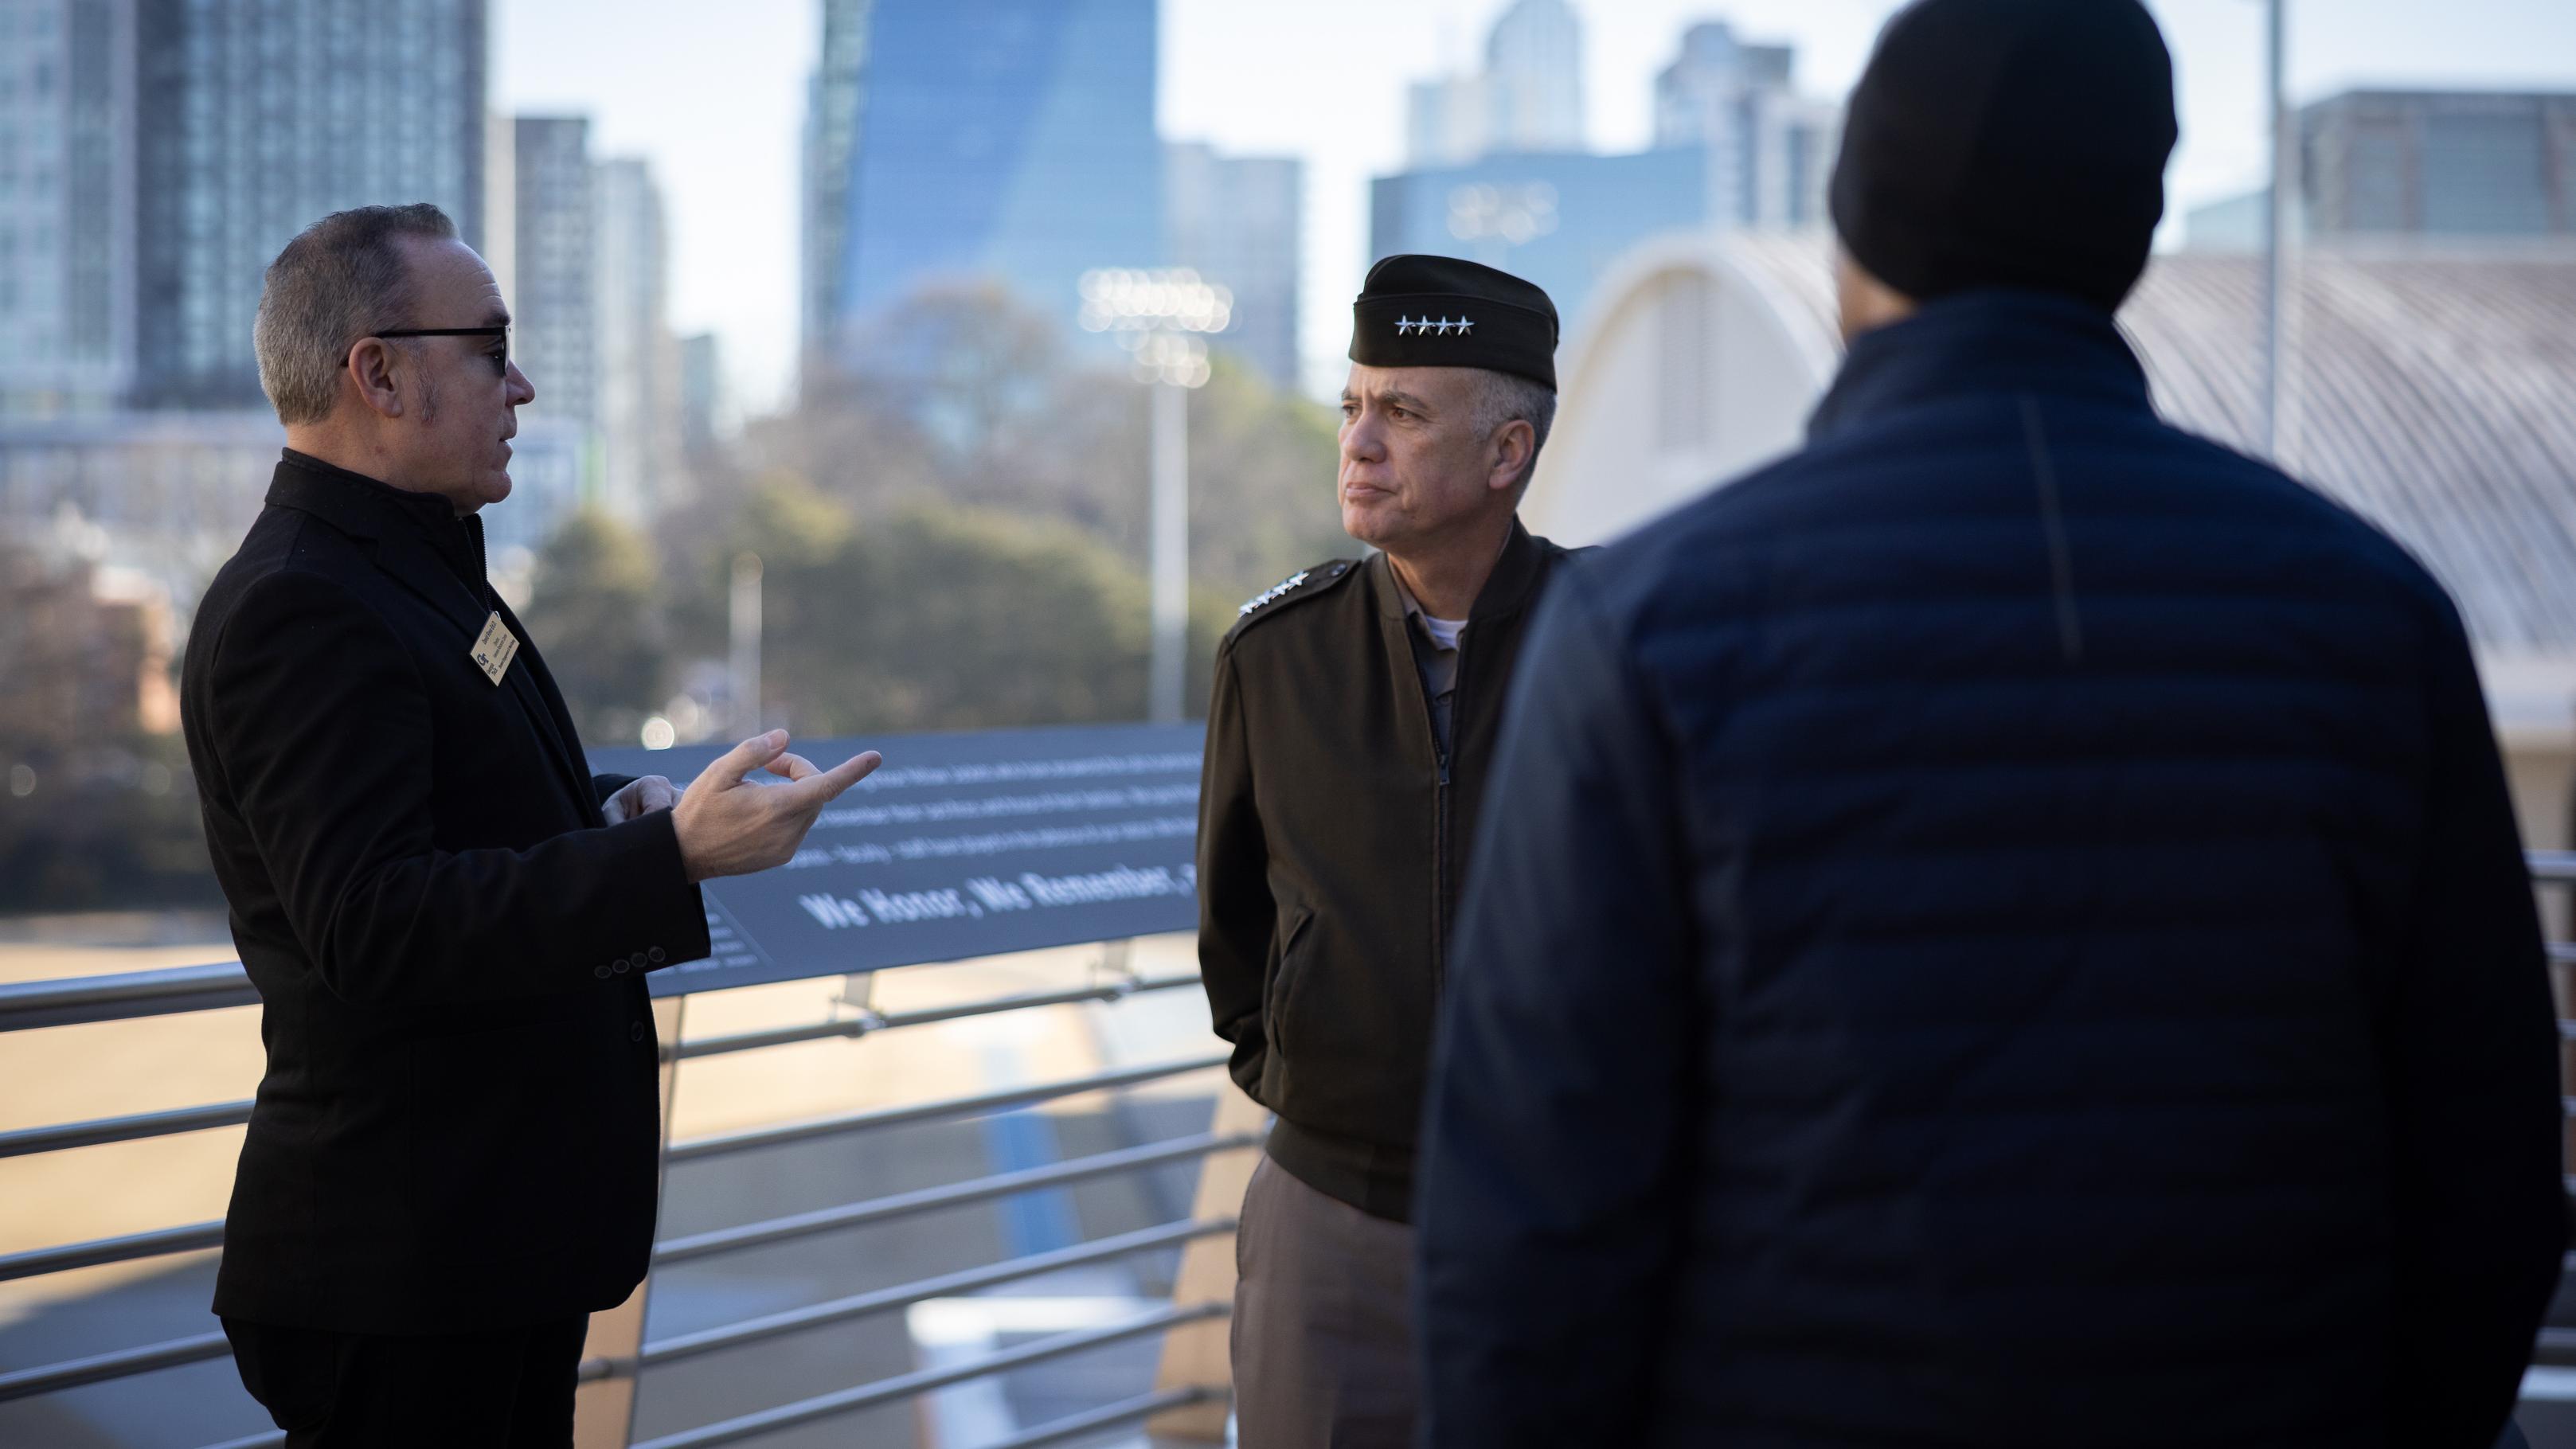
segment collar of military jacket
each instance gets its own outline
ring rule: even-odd
[[[2143,408],[2151,406],[2146,373],[2109,312],[2073,296],[2021,289],[1987,288],[1937,298],[1903,320],[1870,330],[1853,340],[1842,368],[1808,422],[1809,439],[1818,443],[1849,427],[1898,409],[1964,395],[2010,393],[2085,397]]]
[[[1469,612],[1468,623],[1507,614],[1524,605],[1539,577],[1543,561],[1541,548],[1515,515],[1501,553]],[[1380,613],[1401,622],[1407,614],[1405,595],[1382,551],[1369,559]]]
[[[283,451],[265,502],[312,514],[352,537],[380,541],[391,531],[414,530],[420,541],[469,584],[482,584],[478,545],[479,521],[473,514],[459,518],[444,496],[401,489],[288,448]]]

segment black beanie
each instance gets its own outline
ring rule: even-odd
[[[2157,26],[2138,0],[1917,0],[1890,19],[1851,98],[1830,194],[1831,217],[1846,249],[1864,268],[1898,291],[1919,300],[1978,286],[2006,285],[2066,292],[2115,310],[2142,273],[2163,207],[2162,171],[2177,139],[2171,60]]]

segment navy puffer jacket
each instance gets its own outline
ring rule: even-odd
[[[1420,1306],[1432,1445],[2007,1446],[2485,1449],[2507,1415],[2563,1246],[2555,1033],[2532,902],[2468,643],[2444,591],[2383,535],[2276,471],[2159,423],[2140,367],[2107,315],[2075,301],[1994,291],[1949,298],[1858,340],[1800,455],[1696,501],[1559,578],[1523,661],[1452,959],[1422,1165]]]

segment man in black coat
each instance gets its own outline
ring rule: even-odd
[[[678,795],[667,780],[591,776],[565,705],[523,627],[485,580],[480,508],[505,497],[515,412],[534,392],[506,354],[508,315],[489,272],[433,206],[336,212],[293,240],[269,270],[255,332],[262,378],[289,437],[263,512],[207,592],[191,629],[181,686],[185,734],[235,941],[260,998],[267,1060],[239,1162],[215,1299],[245,1383],[297,1446],[567,1445],[586,1315],[622,1302],[646,1271],[656,1207],[658,1050],[643,975],[710,949],[698,881],[785,861],[825,802],[876,765],[872,752],[825,773],[785,751],[783,731],[744,742]],[[756,790],[743,777],[764,767],[792,783]]]
[[[2485,1449],[2504,1423],[2559,1266],[2563,1235],[2555,1033],[2532,900],[2468,641],[2444,590],[2382,534],[2272,468],[2163,426],[2111,313],[2144,266],[2175,130],[2167,52],[2136,0],[1923,0],[1892,20],[1854,97],[1833,189],[1850,351],[1800,454],[1691,503],[1558,581],[1527,650],[1460,924],[1426,1123],[1418,1273],[1431,1445],[2186,1446]]]

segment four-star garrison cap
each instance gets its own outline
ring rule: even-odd
[[[1465,260],[1430,255],[1402,254],[1382,258],[1370,269],[1354,305],[1354,329],[1348,357],[1354,362],[1377,367],[1470,367],[1517,375],[1556,389],[1553,356],[1558,339],[1558,317],[1543,289],[1502,271]]]

